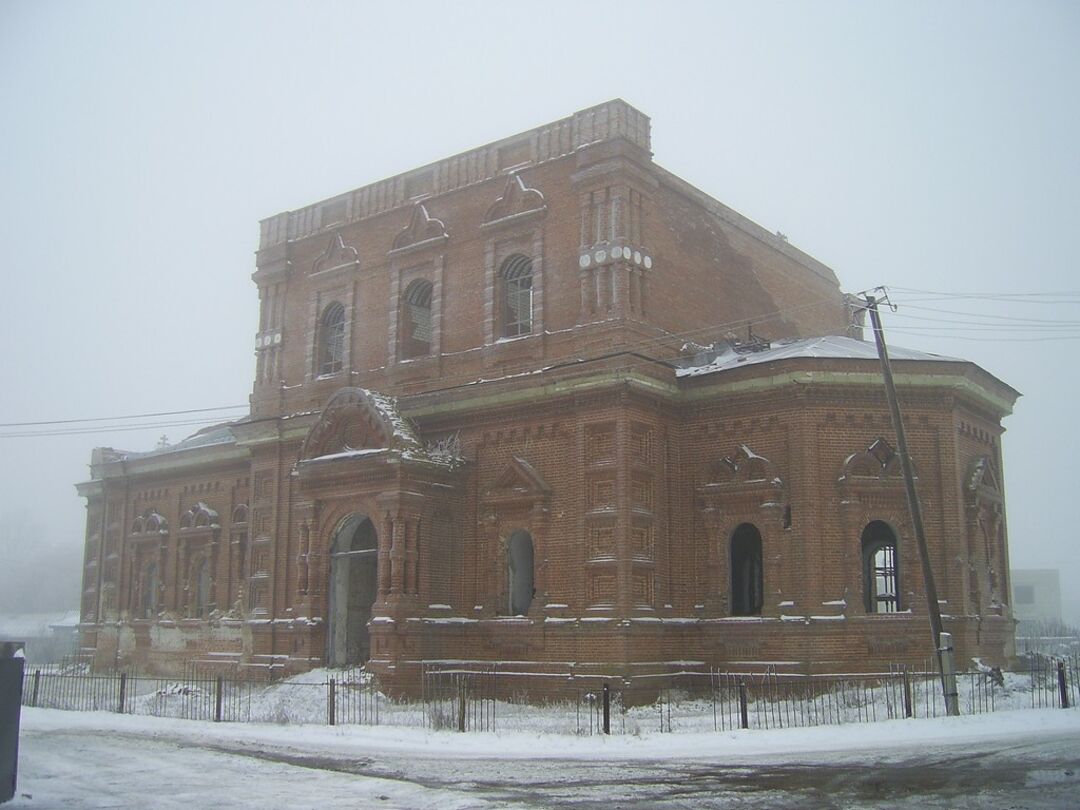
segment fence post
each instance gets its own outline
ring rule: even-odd
[[[41,673],[40,668],[34,671],[30,706],[36,707],[38,705],[40,681],[41,677]]]
[[[610,690],[609,686],[606,682],[603,686],[602,695],[603,723],[603,733],[610,736]]]
[[[913,717],[913,707],[911,683],[909,672],[902,672],[902,681],[905,719]]]
[[[739,680],[739,687],[740,719],[742,729],[749,729],[748,718],[748,706],[747,689],[745,680]]]
[[[1063,660],[1057,661],[1057,679],[1061,702],[1061,708],[1065,709],[1069,708],[1069,701],[1066,676],[1065,665]]]
[[[127,678],[127,673],[123,671],[120,675],[119,686],[119,698],[118,702],[117,713],[124,713],[124,707],[126,694]]]
[[[333,727],[336,723],[336,682],[335,678],[329,678],[328,705],[328,724]]]
[[[464,676],[459,676],[458,685],[458,697],[459,701],[458,710],[458,731],[463,733],[466,729],[466,684]]]
[[[219,674],[216,678],[215,711],[215,722],[221,722],[222,718],[223,698],[223,676]]]

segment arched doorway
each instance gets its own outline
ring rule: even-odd
[[[761,615],[763,601],[762,542],[760,532],[753,524],[745,523],[737,527],[731,538],[730,547],[731,581],[731,614],[735,616]]]
[[[374,523],[364,515],[354,514],[345,519],[339,526],[332,541],[330,567],[328,663],[332,666],[342,666],[365,663],[370,657],[370,641],[368,625],[377,593],[377,568],[378,540]]]

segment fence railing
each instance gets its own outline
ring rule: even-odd
[[[463,731],[522,730],[576,735],[807,727],[946,715],[938,673],[897,666],[886,672],[804,676],[774,672],[734,673],[714,669],[668,673],[660,686],[646,678],[595,678],[587,688],[568,678],[531,695],[523,688],[529,674],[485,666],[424,666],[419,700],[395,700],[386,695],[373,675],[359,668],[274,682],[208,674],[195,668],[178,678],[152,677],[131,673],[95,674],[76,668],[31,671],[24,674],[23,704],[31,706],[82,711],[101,711],[223,722],[325,723],[332,725],[394,725]],[[958,674],[961,714],[985,713],[1007,708],[1076,707],[1080,702],[1080,653],[1067,657],[1028,656],[1023,672],[975,671]]]

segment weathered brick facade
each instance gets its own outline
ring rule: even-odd
[[[875,352],[863,342],[833,271],[652,163],[647,117],[616,100],[551,124],[263,222],[255,272],[261,307],[250,417],[150,454],[95,450],[92,480],[79,486],[88,503],[82,632],[99,661],[175,670],[189,661],[271,667],[284,672],[363,660],[391,686],[411,689],[422,661],[498,661],[524,671],[635,674],[698,662],[736,668],[845,671],[927,659],[930,649],[923,586]],[[1013,650],[1000,455],[1001,422],[1018,394],[972,363],[899,350],[894,365],[919,482],[939,596],[961,655],[1001,662]]]

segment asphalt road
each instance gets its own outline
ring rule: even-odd
[[[406,780],[432,789],[462,791],[500,806],[534,808],[575,808],[579,810],[627,807],[662,808],[880,808],[903,807],[944,808],[1080,808],[1080,736],[1058,735],[976,751],[953,747],[907,752],[888,749],[820,758],[802,756],[801,761],[754,763],[688,762],[670,761],[618,763],[547,761],[540,765],[502,760],[406,760],[309,758],[280,751],[250,749],[244,755],[306,767]]]
[[[1049,734],[971,750],[967,747],[940,745],[928,750],[888,748],[866,751],[720,762],[705,759],[626,762],[435,757],[369,754],[359,757],[298,754],[296,747],[151,739],[136,734],[72,731],[32,731],[23,735],[18,808],[249,808],[343,808],[347,807],[454,808],[697,808],[1080,808],[1080,734]]]

